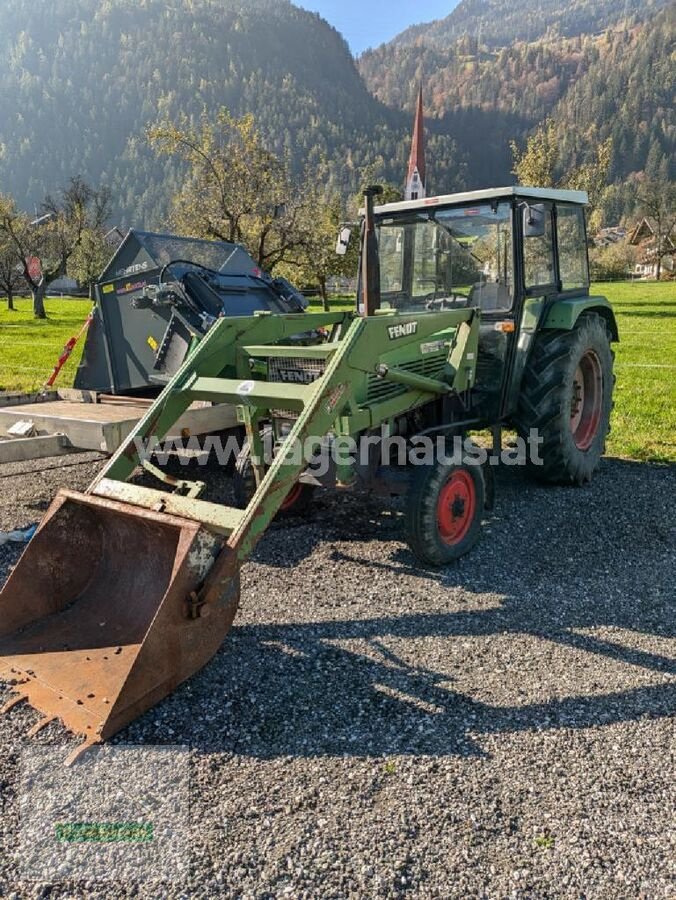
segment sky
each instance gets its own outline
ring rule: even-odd
[[[314,12],[318,12],[345,37],[353,53],[357,55],[369,47],[374,47],[391,39],[410,25],[431,21],[448,15],[457,4],[457,0],[422,0],[416,3],[411,0],[295,0],[296,4]]]

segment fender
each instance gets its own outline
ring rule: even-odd
[[[613,342],[619,342],[619,333],[614,313],[610,303],[604,296],[588,296],[563,299],[557,299],[550,305],[545,313],[542,325],[542,329],[572,330],[581,314],[588,311],[593,311],[598,313],[606,320]]]

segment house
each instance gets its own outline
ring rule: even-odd
[[[674,274],[676,257],[676,242],[672,236],[663,237],[664,244],[661,259],[658,253],[658,236],[648,218],[643,218],[636,226],[629,236],[629,243],[638,248],[639,258],[635,266],[634,274],[639,278],[655,278],[664,273]]]
[[[627,233],[626,229],[620,226],[613,226],[600,229],[593,238],[594,247],[606,247],[620,242],[626,239]]]
[[[79,287],[78,282],[74,279],[63,275],[50,282],[47,286],[46,290],[48,295],[53,296],[73,296],[79,292]]]

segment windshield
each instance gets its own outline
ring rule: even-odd
[[[457,306],[479,306],[485,310],[505,310],[511,308],[513,292],[513,265],[511,204],[506,203],[459,207],[431,212],[409,214],[403,217],[381,219],[378,223],[380,270],[381,306],[403,310],[433,309]]]

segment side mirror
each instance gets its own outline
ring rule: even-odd
[[[344,227],[340,229],[338,237],[335,251],[337,255],[345,256],[349,246],[352,230],[350,227]]]
[[[543,204],[537,204],[535,205],[525,205],[523,209],[523,232],[524,238],[541,237],[545,236],[546,209]]]

